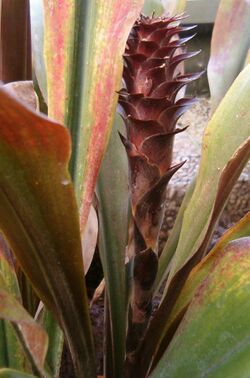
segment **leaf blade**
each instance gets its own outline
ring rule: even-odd
[[[202,154],[201,161],[194,192],[184,216],[182,231],[176,252],[173,261],[170,280],[173,276],[185,263],[201,245],[204,238],[209,227],[217,195],[220,179],[227,174],[227,167],[231,168],[230,159],[232,159],[232,164],[239,158],[238,165],[242,160],[246,163],[249,158],[249,147],[248,149],[250,129],[249,123],[250,113],[247,100],[250,93],[250,65],[248,65],[237,78],[209,123],[204,135],[202,145]],[[187,236],[191,223],[193,232],[189,240]],[[245,155],[239,156],[237,150],[241,150],[246,148]],[[235,134],[235,121],[239,127],[239,132]],[[222,145],[222,140],[227,140],[228,144]],[[238,176],[243,167],[239,166]],[[201,207],[203,212],[198,212]],[[235,115],[235,109],[237,109],[237,113]],[[213,219],[213,225],[216,220]],[[230,182],[231,187],[233,182]],[[226,198],[223,199],[224,203]]]
[[[250,43],[250,37],[248,31],[248,27],[250,20],[250,5],[248,1],[226,0],[221,0],[218,10],[213,31],[211,46],[211,54],[208,66],[208,76],[213,108],[215,109],[236,77],[243,67],[244,63]]]
[[[184,314],[194,295],[197,288],[207,276],[213,265],[218,258],[223,255],[225,246],[230,242],[239,238],[250,237],[250,212],[248,212],[242,219],[223,234],[214,247],[209,253],[191,272],[181,291],[179,296],[172,310],[168,320],[165,325],[165,329],[162,333],[162,339],[157,351],[157,361],[159,358],[159,354],[161,355],[166,348],[170,341],[172,336],[172,332],[171,328],[176,328]]]
[[[219,377],[231,368],[230,376],[242,376],[238,373],[243,371],[243,377],[249,370],[249,359],[244,366],[235,363],[235,359],[239,358],[246,363],[246,356],[249,352],[250,348],[249,338],[250,334],[249,319],[249,288],[250,282],[248,273],[250,261],[250,238],[242,238],[229,243],[225,248],[225,254],[216,260],[207,277],[198,288],[186,314],[171,344],[151,376],[159,378],[163,377],[198,376],[205,373],[209,376]],[[175,359],[178,347],[178,357],[181,352],[182,358]]]
[[[20,371],[14,370],[15,369],[2,368],[4,369],[0,369],[0,377],[3,378],[35,378],[35,376],[33,375],[27,374]]]
[[[78,213],[73,188],[67,168],[70,155],[70,142],[68,133],[66,129],[42,116],[32,112],[9,95],[6,90],[0,87],[0,153],[1,157],[0,172],[0,207],[1,211],[0,225],[23,269],[33,284],[40,297],[57,318],[65,332],[75,361],[76,367],[90,377],[94,376],[93,342],[90,325],[83,270]],[[83,359],[87,362],[84,369],[78,365]],[[78,353],[83,354],[84,358],[75,358]],[[73,336],[76,331],[77,335]]]
[[[43,368],[44,363],[47,350],[48,343],[48,339],[46,333],[39,324],[37,324],[21,305],[6,289],[2,276],[0,274],[0,296],[1,298],[0,315],[1,318],[12,322],[17,333],[21,336],[22,344],[26,347],[29,352],[32,361],[37,371],[38,372],[45,376]]]
[[[92,2],[78,1],[74,4],[72,0],[64,1],[61,8],[57,1],[52,2],[45,0],[46,35],[45,39],[48,83],[49,115],[68,126],[71,132],[73,145],[73,151],[70,168],[75,187],[78,202],[81,203],[81,229],[85,228],[95,185],[102,159],[108,140],[118,97],[117,92],[120,88],[122,69],[122,56],[129,31],[143,4],[143,0],[126,0],[122,2],[115,0]],[[54,51],[58,51],[60,59],[60,67],[54,64]],[[73,50],[76,44],[79,50]]]
[[[114,359],[115,365],[114,376],[119,376],[121,370],[123,365],[125,349],[126,319],[126,298],[125,275],[125,253],[127,238],[127,221],[128,199],[127,174],[127,162],[125,152],[121,148],[121,142],[118,133],[119,126],[122,126],[117,114],[111,134],[107,151],[104,157],[98,179],[98,195],[100,202],[100,226],[101,230],[100,237],[100,253],[108,296],[107,301],[109,304],[109,319],[112,323],[111,333]],[[119,345],[116,344],[116,340],[120,340]],[[119,291],[116,290],[119,286]]]

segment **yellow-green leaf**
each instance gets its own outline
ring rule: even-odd
[[[215,109],[243,67],[250,44],[250,35],[249,31],[250,15],[250,4],[248,0],[220,0],[220,4],[218,9],[213,31],[211,46],[211,53],[208,68],[208,76],[213,109]]]
[[[224,250],[215,260],[208,273],[195,292],[189,307],[171,343],[150,377],[157,378],[207,377],[245,377],[249,376],[250,362],[249,358],[250,348],[250,277],[249,273],[250,265],[250,238],[242,238],[231,242],[223,248]]]
[[[169,282],[174,275],[194,254],[200,247],[209,234],[209,237],[221,212],[232,187],[250,156],[250,109],[249,105],[250,87],[250,65],[248,65],[237,78],[220,105],[206,128],[202,143],[202,153],[200,165],[195,188],[191,199],[184,215],[182,229],[177,249],[172,262]]]

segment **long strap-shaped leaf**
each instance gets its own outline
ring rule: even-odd
[[[35,373],[40,377],[46,378],[46,374],[43,368],[45,358],[48,344],[48,338],[45,332],[40,325],[36,323],[33,319],[26,311],[15,297],[9,293],[5,285],[4,280],[0,273],[0,296],[1,300],[0,311],[0,318],[11,321],[18,335],[18,336],[28,355]],[[8,353],[6,354],[13,352],[13,348],[4,352]],[[15,358],[20,358],[17,354]]]
[[[228,184],[232,189],[233,184],[232,179],[236,180],[243,168],[249,158],[250,148],[250,110],[249,106],[250,86],[250,65],[248,65],[235,81],[208,125],[203,138],[202,147],[202,155],[198,174],[195,189],[187,209],[184,215],[182,230],[176,252],[173,261],[169,280],[192,256],[200,247],[209,228],[211,223],[214,225],[222,209],[219,204],[223,205],[228,197],[229,193],[224,192]],[[218,205],[220,209],[219,213],[215,208]]]
[[[43,5],[43,0],[29,0],[30,4],[30,13],[31,31],[32,53],[32,60],[34,73],[39,86],[41,92],[45,101],[47,102],[47,80],[43,54],[44,38],[44,28]]]
[[[244,65],[245,60],[250,44],[250,35],[249,31],[250,15],[250,4],[248,0],[221,0],[217,14],[214,27],[211,45],[211,55],[208,66],[208,76],[213,108],[215,109]]]
[[[222,257],[225,251],[224,248],[228,243],[239,238],[248,237],[250,236],[250,212],[248,212],[240,221],[223,234],[215,246],[209,253],[192,271],[189,276],[171,313],[169,319],[166,323],[164,331],[162,333],[162,339],[155,360],[158,360],[166,349],[173,335],[173,329],[176,329],[179,324],[182,317],[185,313],[188,306],[194,296],[195,292],[198,287],[207,276],[209,271],[218,258]]]
[[[81,222],[82,229],[84,229],[88,215],[97,176],[112,124],[117,101],[116,91],[120,89],[120,84],[122,69],[122,56],[128,34],[142,7],[143,0],[100,0],[96,1],[76,0],[52,1],[44,0],[46,28],[45,39],[45,46],[48,84],[48,98],[49,114],[58,121],[66,124],[72,133],[73,149],[70,168],[74,183],[78,201],[82,201]]]
[[[140,350],[141,368],[144,369],[158,342],[171,310],[186,279],[192,268],[199,260],[206,249],[212,233],[219,216],[225,205],[226,201],[233,186],[250,156],[250,125],[249,121],[250,115],[248,100],[250,93],[250,66],[248,66],[239,76],[228,92],[209,124],[204,135],[202,157],[194,191],[185,211],[182,223],[182,227],[176,251],[172,259],[170,272],[162,301],[148,329]]]
[[[111,341],[113,353],[113,377],[120,377],[124,359],[125,349],[126,321],[127,314],[126,309],[125,261],[125,252],[127,237],[127,224],[126,220],[128,204],[127,171],[127,161],[125,151],[121,149],[121,144],[118,132],[118,127],[120,120],[117,115],[116,120],[102,165],[98,181],[98,196],[100,200],[100,251],[105,279],[105,283],[108,295],[109,311],[109,316],[107,320],[111,321],[112,326],[110,328],[112,341]],[[112,376],[110,370],[108,377]],[[108,344],[108,335],[106,339]]]
[[[63,328],[70,347],[78,376],[85,377],[95,377],[95,372],[92,334],[91,334],[83,272],[78,214],[73,188],[67,168],[70,155],[70,139],[67,130],[61,126],[29,110],[14,99],[4,89],[0,87],[0,226],[8,240],[23,269],[31,281],[42,300],[55,315]]]
[[[250,262],[250,238],[242,238],[229,243],[208,270],[208,273],[195,292],[191,303],[171,343],[150,378],[167,378],[202,377],[245,377],[249,376],[250,362],[249,358],[250,348],[250,278],[249,274]]]
[[[21,346],[18,340],[14,330],[12,326],[9,322],[4,319],[3,313],[8,311],[5,305],[5,294],[6,293],[2,294],[0,302],[0,318],[3,318],[0,322],[0,366],[9,367],[22,370],[24,369],[25,357]],[[0,281],[1,279],[1,275],[4,279],[4,286],[8,291],[7,295],[12,295],[16,300],[21,301],[21,296],[19,288],[13,260],[8,246],[1,234],[0,236]],[[16,309],[14,309],[13,313],[16,314]],[[1,286],[0,293],[2,288]]]
[[[14,370],[15,369],[2,368],[4,369],[0,369],[0,378],[35,378],[35,376],[33,375],[27,374],[20,371]]]

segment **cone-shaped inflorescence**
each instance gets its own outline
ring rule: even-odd
[[[150,294],[157,270],[158,238],[163,219],[167,184],[172,176],[182,164],[172,165],[172,152],[174,135],[183,130],[176,128],[176,121],[194,101],[188,98],[177,99],[178,91],[192,80],[199,78],[201,74],[181,74],[180,63],[198,53],[186,53],[183,47],[190,38],[180,38],[178,34],[193,27],[178,26],[183,15],[172,17],[150,18],[142,16],[137,20],[129,36],[124,57],[124,68],[123,75],[124,87],[119,94],[120,111],[126,127],[126,137],[120,136],[126,149],[129,165],[129,184],[132,214],[132,220],[130,230],[129,255],[135,255],[134,268],[134,287],[132,303],[132,323],[142,325],[149,316],[151,298]],[[133,350],[136,345],[129,345],[129,349]],[[132,332],[136,338],[136,333],[134,329]],[[137,344],[136,339],[131,344]]]

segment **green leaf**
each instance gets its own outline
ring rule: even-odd
[[[250,5],[249,1],[227,0],[221,0],[218,10],[213,31],[211,46],[211,53],[208,68],[208,76],[213,109],[215,109],[244,65],[245,60],[250,44],[249,24],[250,22]]]
[[[62,330],[53,316],[49,311],[45,309],[42,320],[42,324],[48,335],[49,343],[45,363],[47,367],[51,373],[53,377],[59,377],[60,370],[64,343],[64,336]]]
[[[206,128],[202,143],[202,153],[199,171],[194,192],[184,215],[182,229],[177,249],[172,262],[170,276],[168,282],[170,281],[177,271],[181,269],[192,256],[202,247],[204,252],[217,220],[223,208],[232,188],[243,168],[250,156],[250,111],[248,99],[250,95],[250,65],[248,65],[237,78],[225,97]]]
[[[164,12],[164,8],[161,0],[145,0],[144,3],[144,5],[142,13],[146,15],[147,16],[151,17],[153,13],[157,16],[161,16]]]
[[[35,378],[35,376],[33,375],[27,374],[20,371],[18,371],[13,369],[3,368],[5,369],[0,369],[0,378]]]
[[[41,377],[45,377],[43,366],[47,350],[48,340],[47,336],[45,332],[39,324],[37,324],[21,305],[19,301],[13,296],[8,292],[7,287],[4,281],[2,274],[0,274],[0,318],[6,320],[11,321],[18,335],[21,342],[29,356],[30,359],[35,370]],[[13,348],[4,352],[8,353],[13,352]],[[13,347],[12,343],[11,347]]]
[[[48,87],[48,100],[49,114],[57,120],[66,124],[71,131],[73,147],[70,169],[74,184],[78,201],[81,205],[81,228],[84,229],[86,224],[97,177],[112,125],[118,97],[116,91],[120,90],[122,70],[122,57],[129,32],[143,5],[143,0],[115,0],[81,1],[65,0],[61,2],[45,0],[45,45]]]
[[[245,377],[249,376],[250,362],[249,358],[250,348],[250,278],[249,274],[250,262],[250,238],[242,238],[231,242],[225,247],[223,252],[214,262],[207,276],[195,291],[193,299],[173,339],[150,378],[198,377],[202,376],[215,377]]]
[[[236,239],[250,236],[250,211],[243,218],[226,232],[223,235],[209,253],[191,272],[179,296],[167,322],[161,336],[161,345],[158,347],[157,360],[167,346],[172,338],[173,328],[176,328],[184,314],[198,287],[207,276],[216,260],[225,252],[224,247],[230,242]]]
[[[189,186],[186,192],[184,197],[180,208],[177,215],[173,229],[171,231],[170,235],[159,259],[159,263],[155,286],[155,292],[156,294],[161,285],[166,278],[170,268],[169,265],[172,258],[176,250],[178,243],[182,225],[184,214],[193,193],[195,185],[195,180],[193,180]]]
[[[230,242],[237,239],[246,237],[250,236],[250,212],[248,212],[241,220],[224,233],[222,237],[218,241],[214,247],[209,253],[191,272],[173,309],[171,317],[173,319],[176,317],[178,312],[188,304],[194,295],[194,292],[198,286],[206,277],[214,262],[224,251],[224,247]]]
[[[145,0],[144,4],[143,13],[144,14],[148,16],[150,16],[154,13],[156,16],[160,16],[165,13],[167,13],[171,15],[175,15],[184,12],[186,7],[186,0]]]
[[[95,377],[93,343],[88,310],[88,305],[84,280],[78,212],[73,188],[67,168],[70,155],[70,139],[67,130],[63,127],[31,111],[19,103],[0,87],[0,227],[3,231],[22,268],[32,283],[41,299],[52,312],[59,322],[63,329],[70,347],[76,369],[87,377]]]
[[[5,284],[10,292],[14,295],[17,300],[22,301],[20,292],[19,285],[15,269],[15,262],[12,254],[9,247],[2,234],[0,234],[0,272],[2,275],[4,279]]]
[[[18,369],[23,369],[24,367],[25,357],[21,346],[18,340],[12,325],[8,321],[4,320],[0,320],[0,366],[13,368]],[[8,292],[12,294],[17,300],[21,302],[21,297],[18,284],[17,275],[16,277],[14,262],[9,248],[7,244],[2,235],[0,235],[0,274],[4,279],[4,284],[7,289],[8,287]]]
[[[16,369],[20,369],[24,370],[25,366],[27,366],[26,359],[23,349],[18,339],[15,331],[11,323],[5,320],[0,319],[0,367],[8,367]]]
[[[184,213],[181,230],[176,251],[171,261],[170,271],[161,303],[150,324],[138,354],[142,360],[140,369],[146,369],[150,359],[156,349],[171,311],[186,280],[194,265],[198,263],[205,252],[215,226],[233,186],[250,156],[250,111],[248,100],[250,93],[250,65],[238,77],[221,103],[208,125],[203,138],[201,162],[193,194]]]
[[[44,43],[44,25],[43,4],[43,0],[30,0],[30,11],[31,31],[32,51],[33,67],[38,84],[44,99],[47,103],[47,81],[45,65],[43,53]]]
[[[118,126],[121,122],[117,115],[107,150],[102,165],[98,181],[98,195],[100,203],[99,207],[101,235],[100,236],[100,252],[104,274],[109,304],[109,314],[111,322],[113,353],[115,366],[114,371],[114,377],[119,377],[123,365],[125,349],[126,319],[126,298],[125,275],[125,251],[127,239],[127,221],[128,199],[127,160],[125,151],[122,147],[121,141],[118,134]]]

